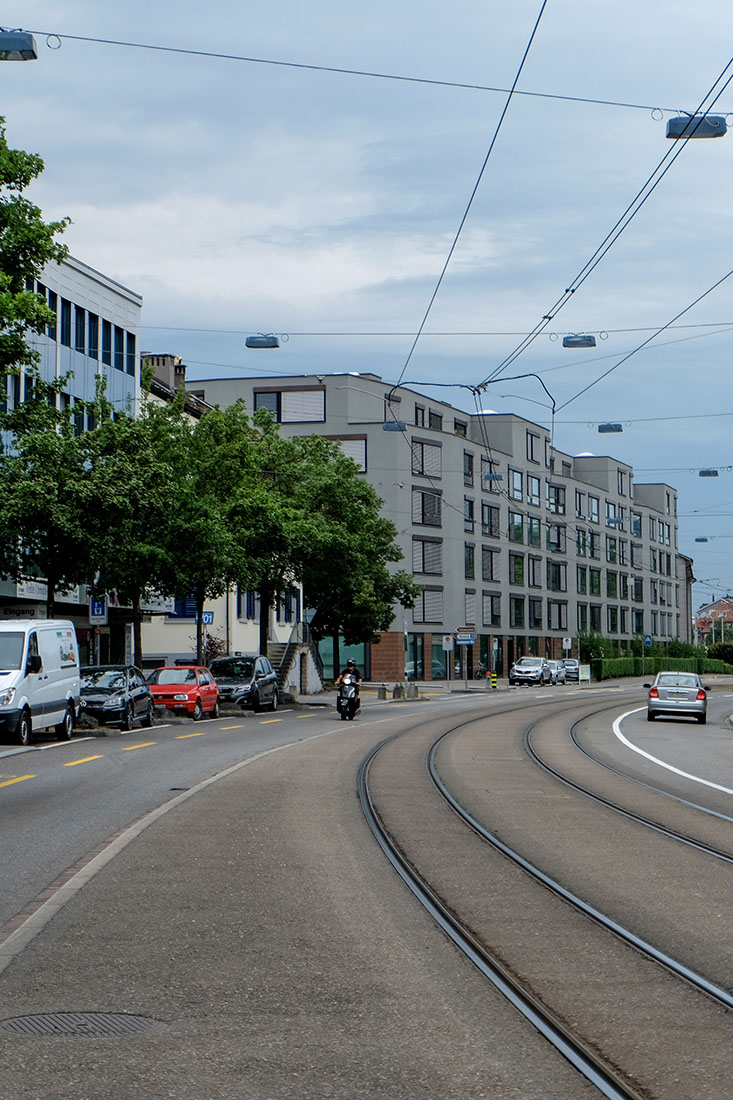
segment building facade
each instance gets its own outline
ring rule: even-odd
[[[514,414],[469,414],[408,387],[393,387],[370,373],[213,380],[195,384],[198,397],[223,407],[243,397],[250,412],[267,407],[288,435],[318,434],[337,440],[383,499],[383,514],[394,522],[406,564],[423,588],[414,610],[398,609],[393,627],[370,652],[366,672],[373,679],[428,679],[472,675],[479,662],[505,676],[512,661],[525,653],[559,658],[568,649],[577,654],[577,633],[598,632],[628,648],[636,637],[662,641],[691,638],[691,562],[677,550],[677,492],[671,485],[635,483],[631,466],[619,459],[591,454],[571,456],[554,449],[547,429]],[[475,634],[476,643],[448,651],[454,633],[463,629]]]

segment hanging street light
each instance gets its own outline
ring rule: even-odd
[[[17,29],[0,28],[0,61],[22,61],[35,60],[38,56],[35,42],[32,33]]]

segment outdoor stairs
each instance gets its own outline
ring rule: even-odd
[[[290,670],[290,665],[285,659],[287,651],[292,648],[284,643],[280,643],[268,642],[268,656],[273,667],[277,673],[278,685],[281,689],[285,688],[287,675]]]

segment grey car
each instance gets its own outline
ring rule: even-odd
[[[520,657],[512,666],[509,673],[509,685],[519,684],[536,685],[550,684],[552,680],[552,674],[547,659],[538,657]]]
[[[566,678],[567,681],[572,681],[579,682],[580,665],[578,659],[566,658],[562,662],[565,668]]]
[[[243,654],[238,656],[217,658],[210,662],[209,669],[217,683],[221,702],[233,702],[244,708],[250,708],[256,712],[266,707],[276,712],[279,701],[277,675],[268,658],[263,655],[251,654]]]
[[[686,672],[664,671],[658,673],[653,683],[643,685],[648,689],[647,718],[650,722],[659,715],[694,717],[701,724],[705,724],[707,711],[707,694],[697,674]]]
[[[566,682],[566,671],[565,666],[562,660],[550,660],[548,662],[552,676],[551,683],[556,684],[560,683],[564,685]]]

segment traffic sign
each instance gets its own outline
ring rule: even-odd
[[[106,625],[108,622],[108,615],[106,598],[99,599],[94,597],[90,597],[89,602],[89,619],[90,625]]]
[[[452,651],[453,647],[453,636],[450,634],[444,634],[443,637],[442,647],[443,651],[447,652]]]
[[[476,637],[475,631],[456,631],[456,645],[475,645]]]
[[[214,621],[214,611],[204,611],[202,614],[202,625],[212,625]]]
[[[647,647],[651,647],[652,643],[652,637],[649,633],[644,636],[644,646]]]

